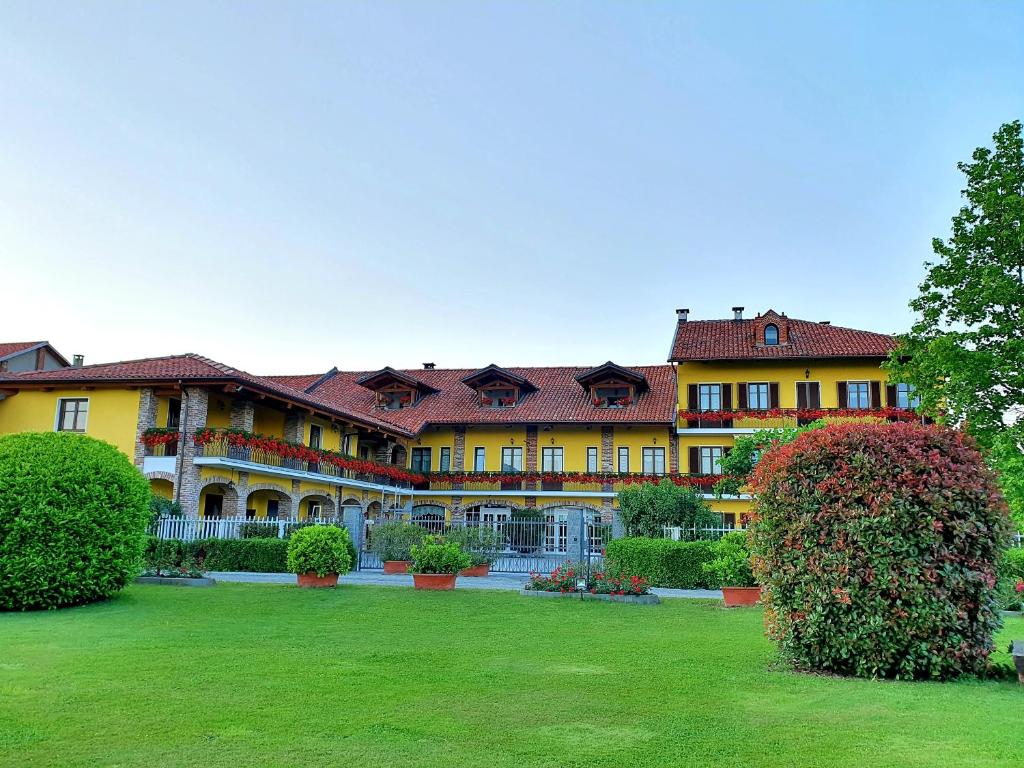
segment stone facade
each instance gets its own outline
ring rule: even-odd
[[[199,512],[200,484],[200,468],[193,463],[197,453],[197,447],[194,440],[195,434],[206,427],[209,407],[209,392],[205,389],[197,387],[184,387],[182,400],[181,439],[179,446],[177,464],[177,475],[181,478],[178,491],[181,508],[187,514],[195,514]]]
[[[452,460],[452,471],[460,472],[465,471],[465,446],[466,428],[463,426],[456,426],[453,431],[454,439],[454,444]]]
[[[304,443],[305,439],[306,413],[292,410],[286,414],[284,425],[283,436],[285,440],[295,443]]]
[[[601,472],[615,472],[614,426],[601,426],[601,448],[600,452]]]
[[[236,399],[232,402],[230,416],[230,428],[248,432],[252,432],[254,428],[255,407],[251,401]]]
[[[152,387],[139,389],[139,405],[135,445],[134,446],[134,464],[141,469],[144,463],[145,453],[145,447],[141,442],[142,435],[147,430],[156,427],[157,404],[158,400]]]

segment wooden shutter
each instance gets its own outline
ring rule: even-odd
[[[687,397],[687,406],[690,411],[699,411],[699,402],[698,385],[694,384],[689,384],[687,387],[688,396]]]
[[[821,401],[820,382],[809,382],[810,402],[810,407],[814,409],[821,409]]]
[[[732,384],[728,383],[721,383],[721,398],[722,410],[728,411],[732,409]]]
[[[810,389],[810,384],[805,382],[797,382],[797,409],[804,409],[809,407],[808,401]]]
[[[743,410],[748,409],[748,396],[747,383],[743,382],[737,383],[737,391],[738,409]]]
[[[897,385],[890,384],[886,384],[886,405],[889,407],[897,407],[898,401]]]
[[[877,409],[881,407],[881,381],[871,381],[869,390],[870,392],[870,407]]]
[[[778,382],[771,382],[769,385],[769,402],[770,408],[780,408],[780,386]]]
[[[690,474],[698,474],[700,471],[699,448],[696,446],[691,446],[688,450],[688,468]]]
[[[844,408],[848,407],[848,391],[847,382],[841,381],[837,383],[837,408]]]

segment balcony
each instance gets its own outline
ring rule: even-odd
[[[885,407],[861,409],[839,408],[826,408],[810,409],[784,408],[765,410],[737,409],[700,412],[681,410],[679,414],[680,421],[684,421],[687,429],[739,429],[750,430],[797,427],[822,419],[832,422],[881,421],[918,421],[921,417],[911,409]]]
[[[646,475],[635,473],[539,473],[527,472],[511,474],[503,473],[472,472],[468,473],[428,473],[413,488],[418,491],[449,492],[511,492],[532,495],[551,493],[569,494],[576,493],[617,493],[629,485],[645,482],[657,482],[666,477],[680,485],[691,485],[707,493],[722,476],[677,474],[665,475]]]

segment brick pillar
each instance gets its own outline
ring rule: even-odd
[[[292,410],[286,414],[283,437],[287,441],[295,443],[304,443],[306,417],[304,413]]]
[[[457,425],[454,429],[454,447],[452,461],[452,470],[459,472],[465,471],[465,447],[466,427]]]
[[[615,466],[614,443],[614,426],[603,426],[601,429],[601,472],[612,472],[616,471]]]
[[[244,519],[246,517],[248,494],[249,476],[249,472],[240,471],[238,474],[238,480],[236,484],[237,499],[236,516]]]
[[[292,480],[291,485],[290,501],[291,505],[291,516],[298,519],[303,511],[300,508],[300,504],[302,496],[300,489],[301,485],[299,480]]]
[[[679,442],[675,427],[668,427],[669,451],[669,471],[672,473],[679,473],[680,469]]]
[[[141,442],[142,435],[147,430],[156,426],[157,400],[153,388],[141,388],[140,393],[136,438],[134,448],[134,464],[141,470],[143,466],[145,453],[145,447]]]
[[[526,472],[537,472],[538,466],[538,426],[526,426],[525,449],[525,468]],[[537,491],[537,482],[526,482],[524,488],[528,491]]]
[[[235,399],[232,403],[230,415],[230,428],[247,432],[252,432],[254,428],[254,416],[255,410],[254,405],[251,401]]]
[[[200,468],[193,463],[198,451],[194,441],[195,434],[206,427],[209,405],[209,391],[196,387],[185,387],[183,391],[182,412],[182,438],[177,460],[178,474],[180,478],[179,499],[183,512],[189,515],[197,515],[199,511],[200,485]]]

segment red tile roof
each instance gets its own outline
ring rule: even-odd
[[[531,382],[538,389],[523,395],[516,406],[508,408],[486,408],[480,406],[477,392],[461,381],[475,369],[448,369],[412,370],[402,372],[438,390],[421,398],[414,406],[394,411],[376,409],[374,393],[357,384],[365,372],[339,372],[312,391],[314,396],[339,408],[375,416],[415,434],[431,424],[602,423],[674,424],[677,394],[674,369],[668,365],[631,367],[646,377],[649,388],[634,405],[619,409],[596,408],[576,377],[591,369],[580,367],[523,368],[515,367],[504,369]]]
[[[372,414],[353,413],[333,406],[295,386],[307,377],[259,377],[193,353],[65,368],[51,371],[38,371],[0,374],[0,386],[15,387],[19,384],[51,384],[122,383],[126,384],[191,382],[218,383],[232,383],[279,396],[324,412],[371,426],[397,431],[394,426]],[[281,379],[299,379],[294,384],[281,382]],[[314,381],[323,375],[309,377]]]
[[[678,321],[669,358],[670,362],[729,360],[767,360],[791,358],[838,358],[861,357],[884,358],[895,345],[895,337],[885,334],[858,330],[810,321],[793,319],[770,311],[756,318],[741,320]],[[785,325],[788,329],[788,343],[769,346],[757,343],[758,329],[770,321],[780,327],[780,336]]]
[[[0,342],[0,360],[18,353],[38,347],[39,346],[48,343],[44,341],[32,341],[28,342],[8,342],[6,343]]]

